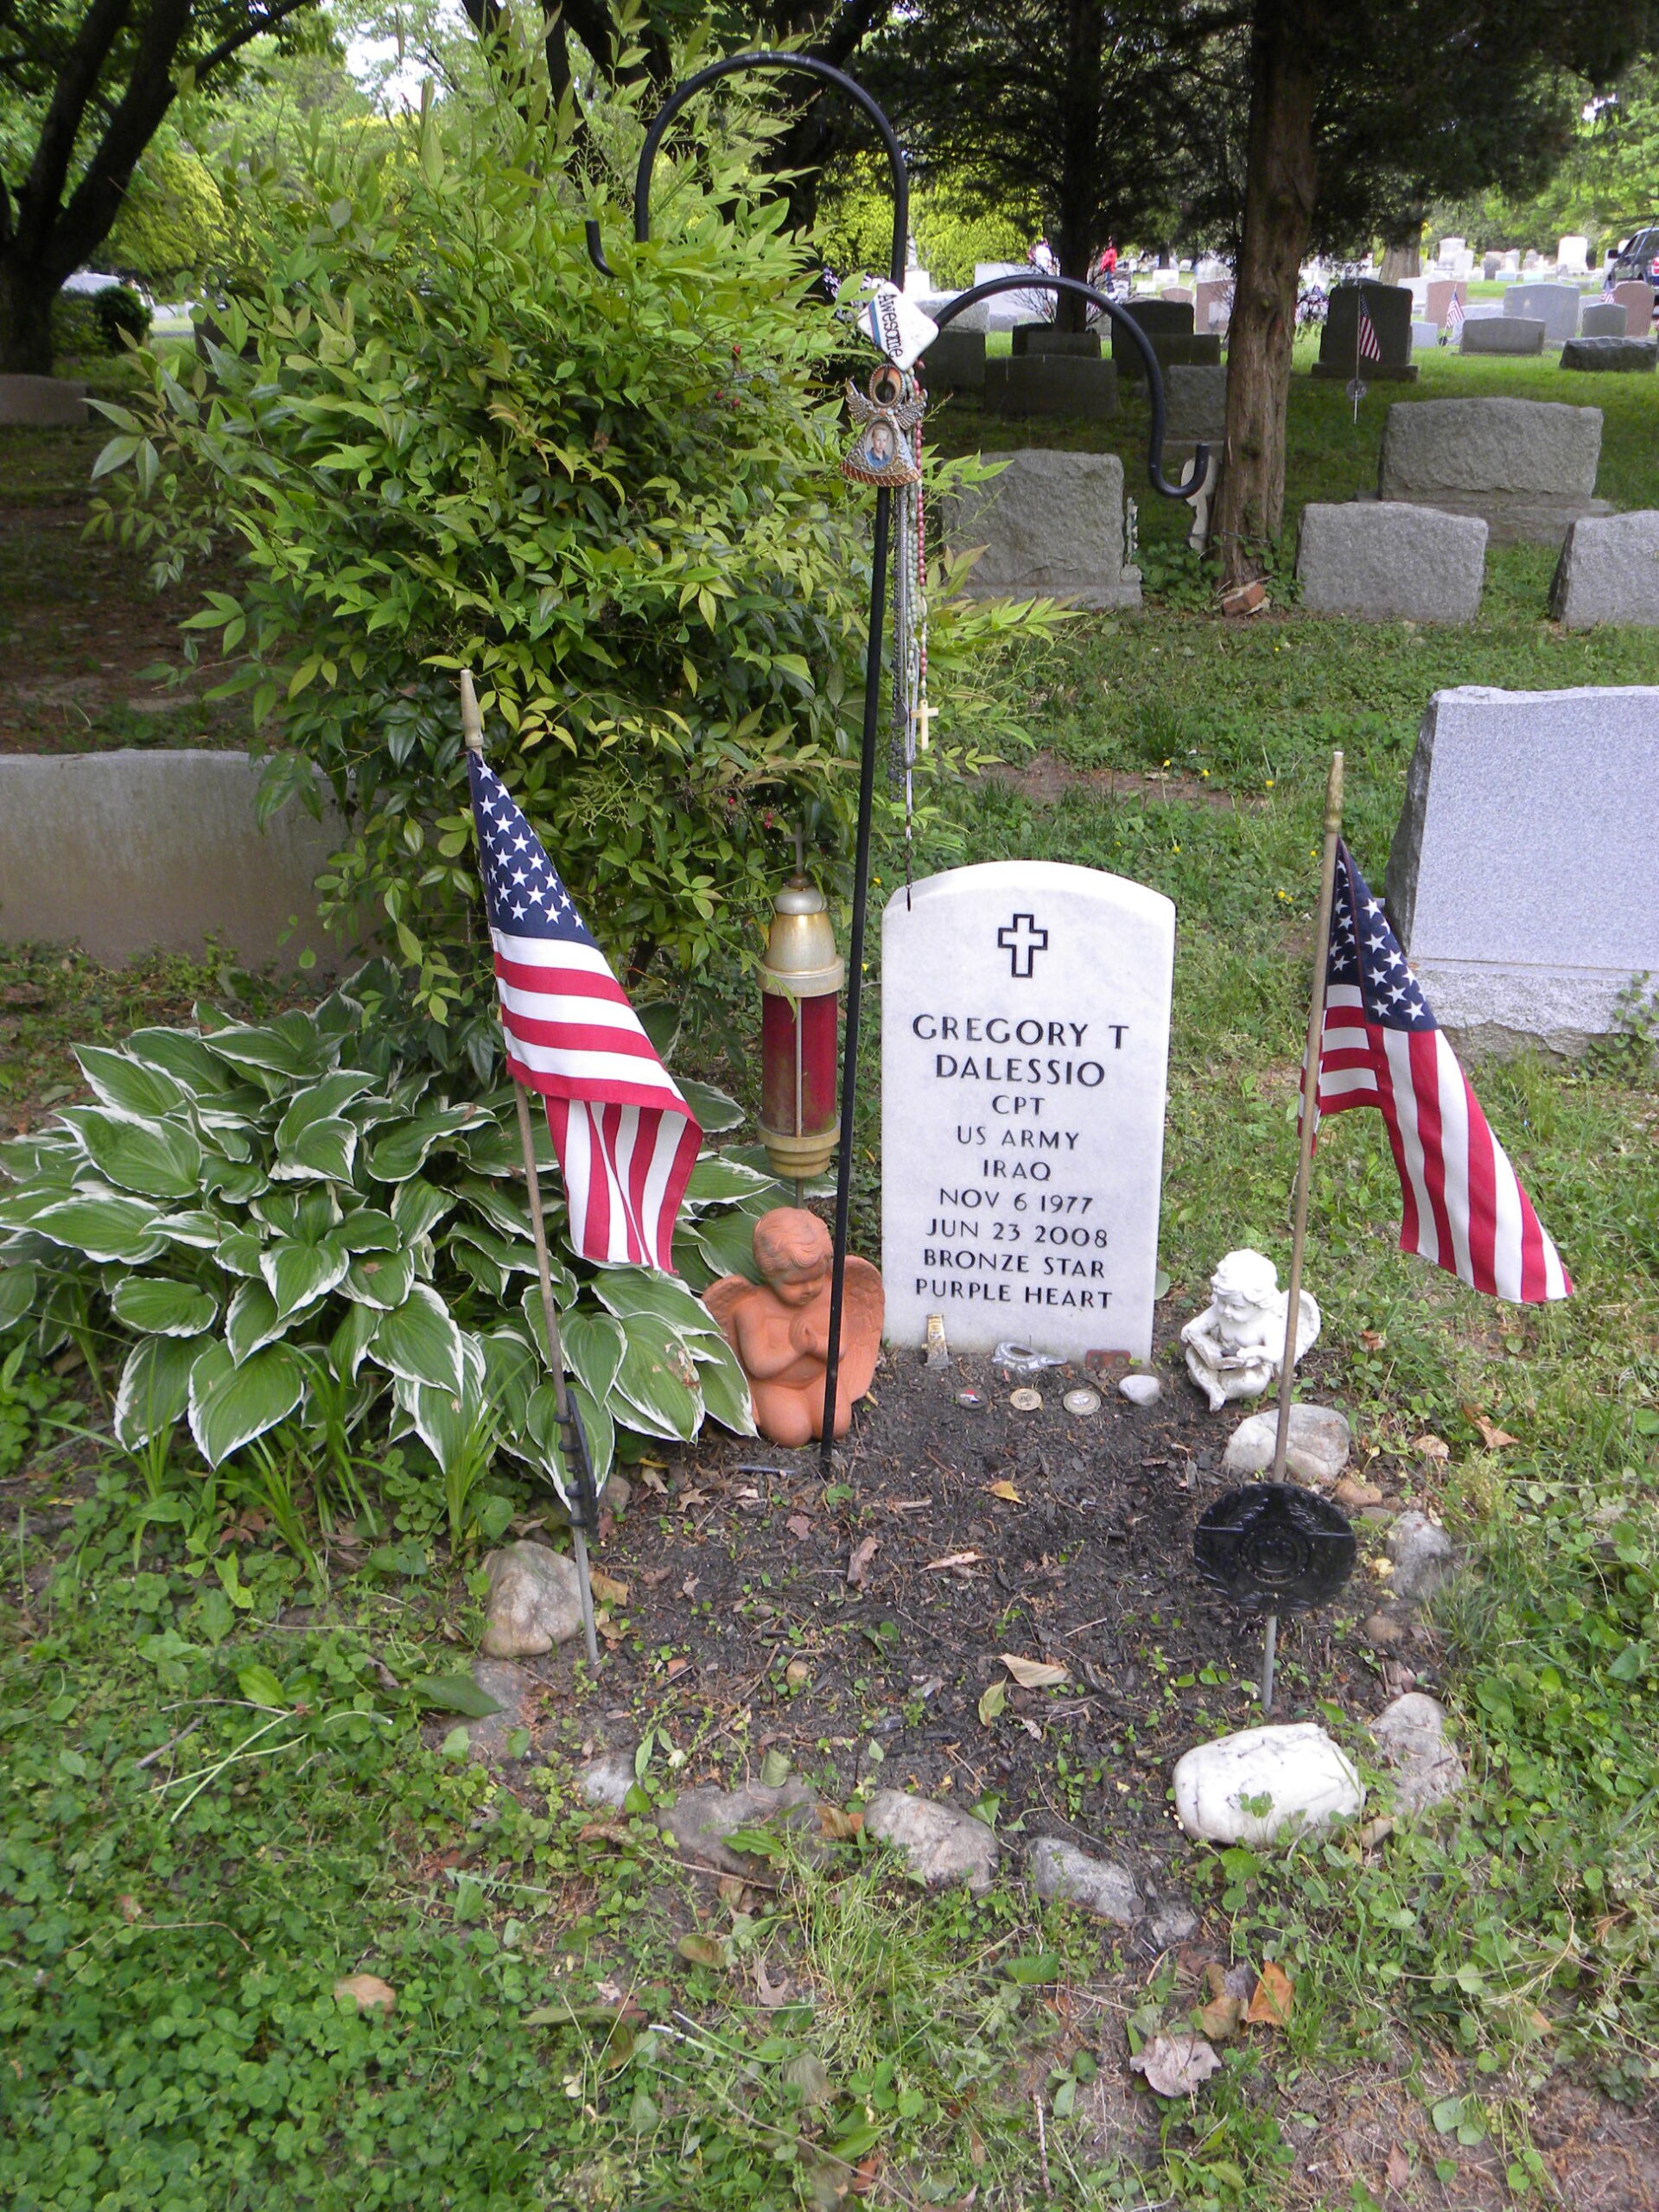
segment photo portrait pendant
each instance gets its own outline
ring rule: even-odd
[[[886,362],[870,374],[867,394],[849,380],[846,387],[849,409],[858,429],[854,442],[841,463],[841,473],[850,480],[883,488],[899,489],[918,482],[922,473],[914,454],[912,434],[924,412],[925,403],[912,378]]]

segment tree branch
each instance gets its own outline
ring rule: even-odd
[[[85,112],[114,43],[127,22],[132,0],[92,0],[60,70],[27,177],[17,193],[16,235],[24,240],[33,233],[43,238],[59,206]]]

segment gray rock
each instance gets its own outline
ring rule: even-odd
[[[1648,626],[1659,626],[1659,511],[1649,510],[1577,521],[1567,533],[1551,590],[1550,612],[1568,629],[1586,629],[1603,622]]]
[[[954,550],[982,545],[985,549],[963,586],[967,595],[985,600],[1056,595],[1088,608],[1138,606],[1141,598],[1139,570],[1125,565],[1122,465],[1116,456],[1024,448],[1007,457],[1007,465],[996,477],[945,502],[944,531]],[[1021,365],[1034,369],[1074,370],[1092,365],[1039,359]]]
[[[1446,512],[1420,505],[1356,501],[1343,504],[1312,502],[1302,512],[1297,563],[1303,608],[1311,613],[1349,613],[1370,620],[1466,623],[1478,615],[1488,524],[1477,516]]]
[[[755,1858],[734,1850],[726,1840],[736,1831],[765,1827],[788,1832],[804,1857],[814,1860],[827,1857],[830,1847],[817,1826],[814,1794],[798,1780],[791,1779],[777,1789],[749,1783],[730,1791],[702,1786],[679,1792],[674,1804],[662,1810],[658,1819],[664,1833],[686,1857],[721,1872],[741,1875],[755,1872]]]
[[[1396,1771],[1395,1798],[1398,1811],[1413,1814],[1454,1796],[1464,1787],[1467,1776],[1456,1748],[1445,1738],[1445,1711],[1434,1698],[1414,1691],[1395,1698],[1371,1726],[1385,1762]]]
[[[1145,1407],[1157,1402],[1162,1394],[1161,1378],[1153,1374],[1136,1372],[1124,1376],[1118,1383],[1119,1394],[1136,1406]]]
[[[620,1810],[635,1780],[635,1752],[631,1749],[609,1751],[593,1761],[577,1774],[577,1788],[584,1801],[593,1805]]]
[[[1414,1510],[1401,1514],[1394,1522],[1387,1543],[1394,1570],[1389,1586],[1391,1596],[1402,1602],[1415,1605],[1434,1596],[1456,1573],[1456,1550],[1446,1532],[1421,1512]]]
[[[1505,318],[1539,319],[1545,323],[1548,344],[1563,344],[1576,335],[1583,296],[1576,286],[1556,283],[1516,284],[1507,291],[1503,302]]]
[[[1652,772],[1659,686],[1511,693],[1473,686],[1434,694],[1420,731],[1389,864],[1386,894],[1393,926],[1442,1026],[1483,1048],[1533,1042],[1567,1053],[1620,1025],[1620,998],[1636,976],[1659,973],[1659,781]]]
[[[1113,1862],[1095,1859],[1071,1844],[1052,1838],[1042,1838],[1032,1846],[1029,1860],[1033,1885],[1039,1897],[1047,1901],[1058,1899],[1071,1903],[1096,1916],[1127,1926],[1141,1916],[1145,1909],[1138,1886],[1129,1871]]]
[[[1291,1408],[1285,1464],[1289,1473],[1310,1481],[1334,1481],[1348,1461],[1352,1433],[1346,1417],[1338,1409],[1294,1402]],[[1253,1414],[1240,1423],[1230,1440],[1222,1462],[1225,1473],[1252,1476],[1267,1471],[1273,1465],[1277,1430],[1277,1411]]]
[[[1586,514],[1609,511],[1593,495],[1603,426],[1601,410],[1506,397],[1395,404],[1387,412],[1379,467],[1378,498],[1485,518],[1491,544],[1525,542],[1559,543],[1570,523]]]
[[[0,375],[0,424],[44,427],[86,427],[90,418],[86,397],[86,385],[83,381],[22,374]],[[106,425],[112,435],[115,425]]]
[[[262,769],[239,752],[157,749],[57,756],[0,755],[0,942],[78,943],[102,963],[119,966],[137,954],[164,949],[199,958],[208,934],[252,968],[274,961],[290,969],[305,950],[332,972],[346,956],[316,921],[315,878],[351,833],[320,784],[320,821],[296,798],[278,810],[262,830],[254,811]],[[283,936],[296,916],[301,925],[284,943]]]
[[[542,1654],[581,1633],[582,1616],[578,1580],[574,1562],[564,1554],[531,1541],[519,1541],[488,1554],[484,1564],[490,1580],[486,1626],[480,1646],[486,1657],[501,1659]]]
[[[1180,1904],[1166,1904],[1154,1910],[1148,1922],[1148,1930],[1153,1939],[1160,1948],[1167,1948],[1188,1940],[1198,1930],[1198,1917],[1189,1907]]]
[[[1459,339],[1459,353],[1472,355],[1541,355],[1547,334],[1547,324],[1541,319],[1510,317],[1499,314],[1488,316],[1470,316],[1465,319]]]
[[[1659,344],[1653,340],[1602,334],[1580,338],[1564,345],[1560,365],[1564,370],[1588,372],[1652,373],[1659,359]]]
[[[959,320],[944,331],[931,342],[920,364],[924,383],[930,392],[960,391],[982,393],[985,385],[987,353],[983,329],[963,329]]]
[[[931,1889],[963,1883],[977,1895],[990,1888],[1001,1851],[993,1830],[968,1813],[896,1789],[887,1789],[871,1798],[865,1813],[864,1833],[901,1851],[913,1872]]]
[[[525,1669],[509,1662],[477,1658],[470,1669],[477,1685],[497,1700],[499,1711],[466,1722],[469,1751],[474,1758],[486,1764],[502,1764],[509,1759],[507,1738],[513,1730],[530,1730],[535,1715],[534,1701],[539,1685]]]
[[[1625,337],[1630,335],[1627,311],[1617,300],[1588,303],[1581,308],[1580,319],[1580,336],[1591,339],[1611,336]]]
[[[996,414],[1013,418],[1053,416],[1106,420],[1116,415],[1117,402],[1117,372],[1112,362],[1051,353],[987,359],[984,383],[985,404]]]

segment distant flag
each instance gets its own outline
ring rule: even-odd
[[[530,825],[481,753],[468,750],[467,761],[509,1069],[516,1082],[543,1096],[552,1143],[564,1176],[573,1246],[596,1264],[631,1262],[671,1271],[674,1221],[699,1148],[702,1132]]]
[[[1465,319],[1465,312],[1461,296],[1454,291],[1449,305],[1445,332],[1446,343],[1455,345],[1459,343]]]
[[[1380,364],[1382,357],[1380,344],[1366,304],[1362,296],[1358,308],[1357,339],[1357,359]]]
[[[1316,1111],[1322,1115],[1375,1104],[1384,1117],[1402,1188],[1404,1213],[1399,1248],[1423,1255],[1479,1291],[1519,1302],[1545,1302],[1570,1295],[1573,1285],[1482,1110],[1383,915],[1344,842],[1338,844]]]

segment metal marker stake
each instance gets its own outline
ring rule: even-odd
[[[1269,1614],[1266,1619],[1261,1694],[1263,1713],[1271,1713],[1274,1700],[1277,1631],[1277,1614]]]

